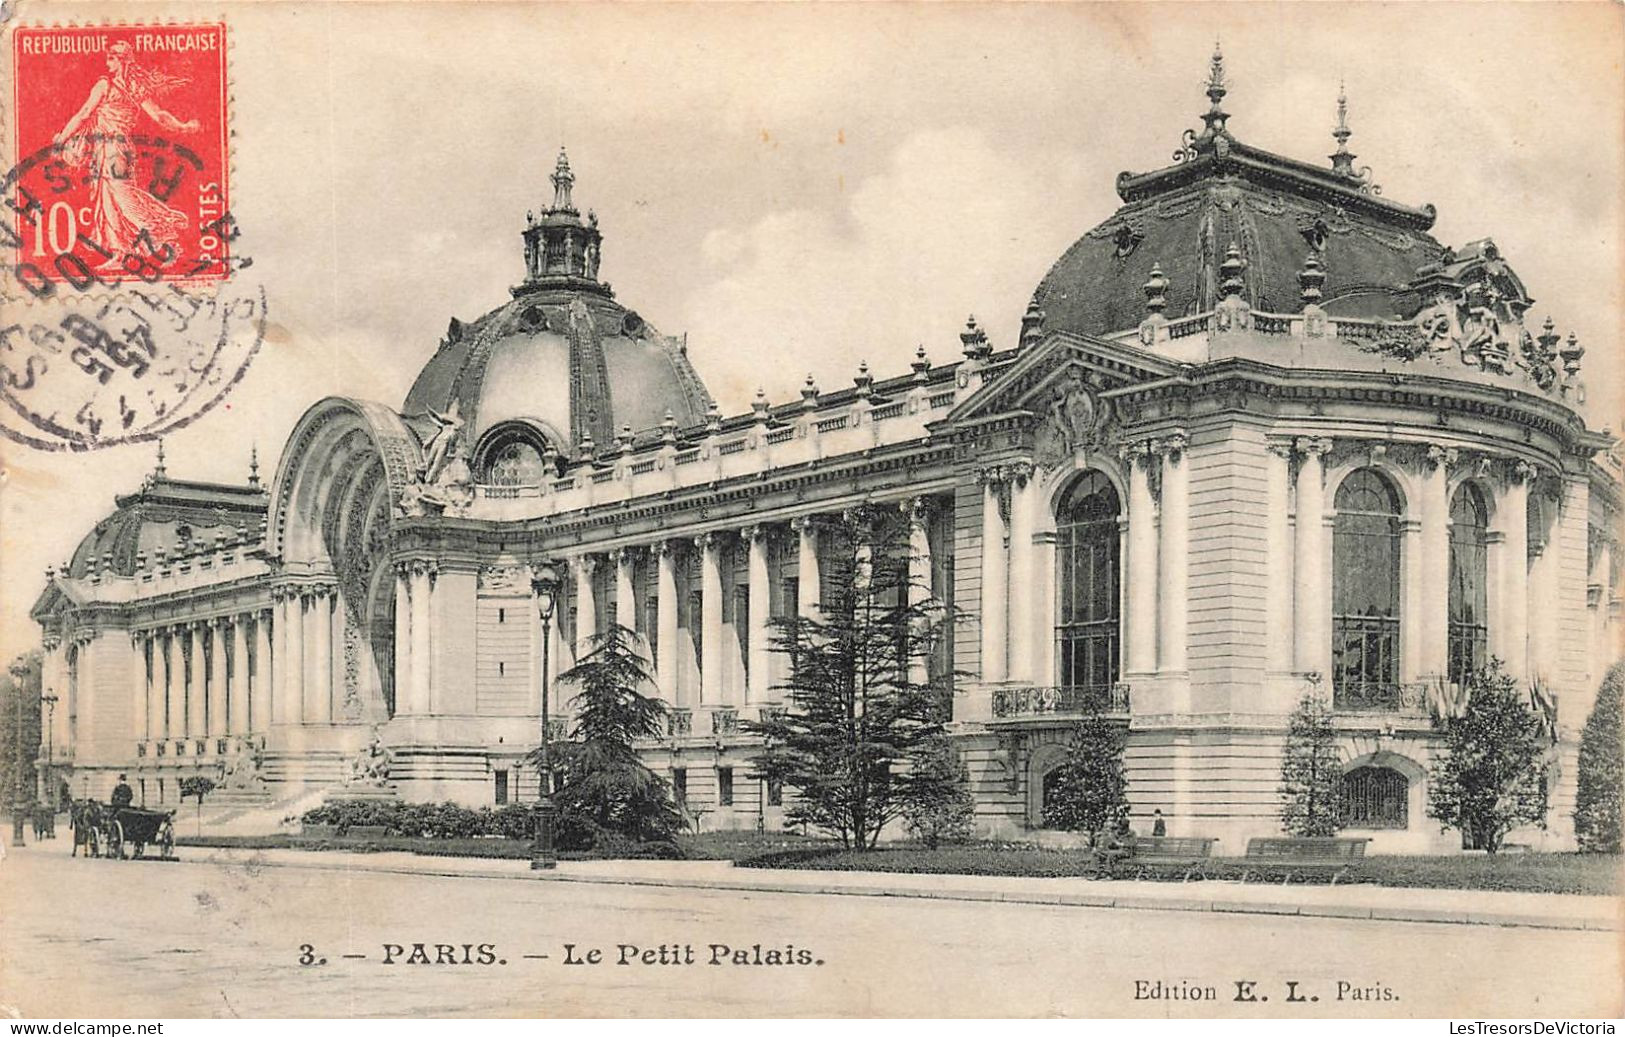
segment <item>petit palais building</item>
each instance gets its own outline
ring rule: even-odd
[[[1222,58],[1213,57],[1206,112],[1166,168],[1117,176],[1121,208],[1077,238],[1038,285],[1018,329],[966,325],[950,356],[905,351],[843,383],[721,414],[679,338],[658,331],[599,279],[604,232],[573,200],[574,175],[561,152],[549,205],[524,222],[522,279],[491,312],[451,324],[398,405],[332,396],[313,404],[289,434],[274,474],[235,486],[189,481],[158,467],[86,535],[32,608],[44,636],[44,686],[58,697],[39,780],[103,799],[124,772],[142,804],[178,806],[181,779],[206,774],[222,786],[207,805],[222,830],[258,831],[344,790],[479,805],[535,800],[543,646],[532,568],[546,561],[563,574],[545,655],[556,679],[588,634],[612,622],[637,630],[669,712],[667,732],[644,755],[709,828],[779,828],[784,793],[751,776],[756,743],[741,724],[783,704],[769,620],[817,608],[826,522],[860,503],[884,505],[910,530],[912,577],[959,614],[931,665],[954,674],[951,730],[970,774],[981,835],[1040,836],[1046,787],[1080,715],[1100,710],[1123,725],[1135,829],[1160,809],[1172,835],[1218,836],[1218,853],[1239,853],[1249,836],[1279,834],[1280,761],[1289,712],[1311,689],[1333,705],[1343,761],[1344,834],[1371,836],[1375,852],[1459,850],[1462,838],[1425,816],[1435,714],[1457,707],[1466,674],[1499,657],[1554,723],[1548,828],[1512,838],[1548,848],[1572,847],[1578,735],[1619,638],[1620,463],[1614,438],[1585,424],[1581,343],[1535,316],[1528,287],[1489,237],[1452,246],[1429,236],[1436,210],[1386,199],[1355,164],[1341,102],[1329,162],[1299,162],[1244,143],[1229,130]]]

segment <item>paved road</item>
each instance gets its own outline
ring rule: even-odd
[[[129,863],[68,859],[60,842],[17,852],[0,864],[0,1015],[15,1009],[28,1017],[365,1016],[1138,1015],[1326,1015],[1587,1016],[1620,1014],[1618,934],[1445,925],[648,888],[264,867],[246,855],[225,862]],[[1159,980],[1165,989],[1213,987],[1219,1001],[1135,999]],[[653,963],[618,965],[620,944],[636,945]],[[714,943],[744,952],[740,963],[712,964]],[[604,954],[601,964],[567,964],[567,943],[582,960],[593,947]],[[1254,1002],[1234,1001],[1239,980],[1256,981]],[[768,964],[770,950],[794,962],[801,953],[819,964]],[[458,963],[408,964],[419,942],[429,963],[443,957]],[[305,943],[324,964],[299,964]],[[1291,1003],[1289,980],[1306,999]],[[493,964],[476,963],[488,943]],[[1378,1000],[1351,1000],[1355,988]]]

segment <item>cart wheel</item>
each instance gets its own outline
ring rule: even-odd
[[[162,858],[168,858],[173,856],[174,840],[173,821],[166,821],[160,830],[158,840]]]
[[[121,821],[114,820],[108,829],[107,837],[106,856],[110,859],[124,859],[124,833]]]
[[[86,837],[86,841],[87,855],[93,857],[101,857],[99,833],[96,828],[87,828]]]

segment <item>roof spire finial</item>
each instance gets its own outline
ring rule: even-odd
[[[159,438],[157,441],[157,451],[156,464],[152,474],[155,479],[161,479],[166,477],[167,473],[165,461],[165,455],[163,439]]]
[[[251,444],[250,475],[249,473],[248,485],[253,488],[259,488],[260,484],[259,469],[259,464],[257,456],[257,444]]]
[[[1356,155],[1348,150],[1347,143],[1351,133],[1347,120],[1347,101],[1345,85],[1340,78],[1337,106],[1337,124],[1332,134],[1337,143],[1337,150],[1330,155],[1334,171],[1350,177],[1357,177],[1353,164]]]
[[[565,147],[561,145],[554,172],[550,178],[556,190],[552,209],[575,212],[570,193],[575,179],[571,171]]]
[[[1226,123],[1229,114],[1223,110],[1222,102],[1227,93],[1227,80],[1225,75],[1222,50],[1220,40],[1216,37],[1214,50],[1210,59],[1209,73],[1206,85],[1206,94],[1210,101],[1210,107],[1203,117],[1206,128],[1203,136],[1211,137],[1221,133],[1228,134]]]

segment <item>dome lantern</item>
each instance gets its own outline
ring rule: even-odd
[[[553,204],[539,214],[527,214],[527,224],[523,233],[526,270],[526,281],[512,290],[515,297],[541,288],[568,287],[610,294],[609,289],[597,280],[602,238],[595,213],[589,213],[585,221],[573,203],[572,192],[575,180],[565,149],[561,147],[551,179],[554,189]]]

